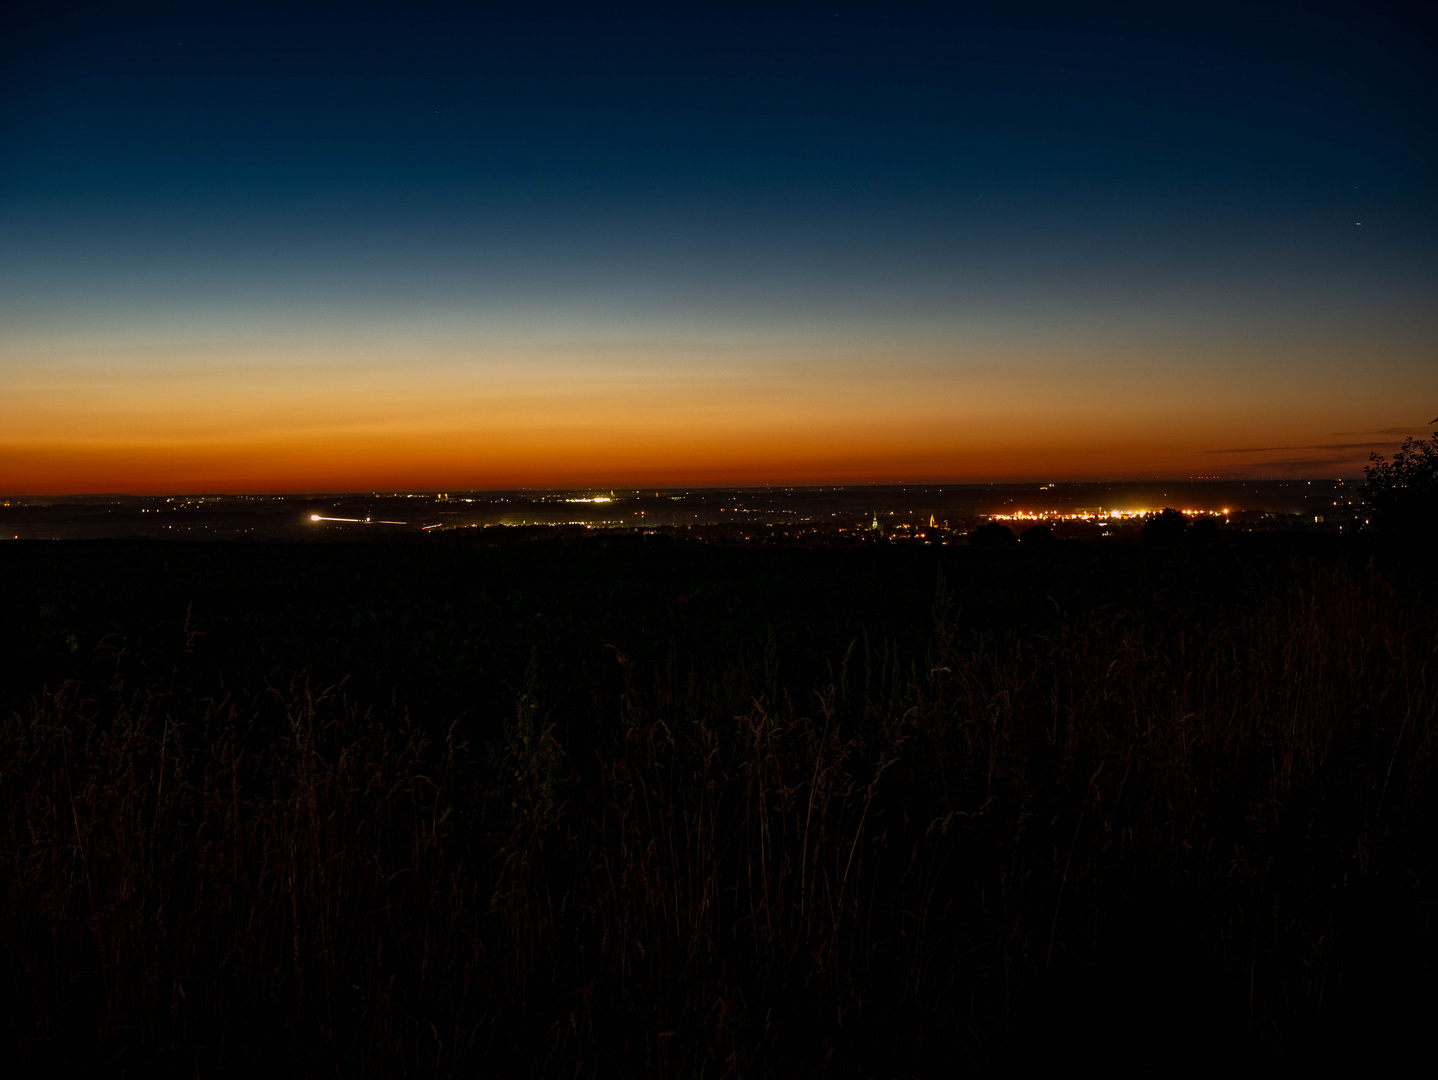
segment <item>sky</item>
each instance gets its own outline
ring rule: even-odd
[[[1424,8],[1369,3],[906,6],[902,5],[121,5],[14,1],[0,18],[0,493],[383,490],[1351,475],[1438,416],[1438,33]]]

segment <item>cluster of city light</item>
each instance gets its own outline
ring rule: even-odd
[[[595,497],[569,498],[563,500],[568,503],[609,503],[615,500],[611,497],[605,496],[599,496]]]
[[[1152,509],[1123,509],[1103,510],[1095,509],[1069,512],[1049,511],[1015,511],[987,515],[993,521],[1120,521],[1139,520],[1158,515],[1160,511]],[[1184,509],[1179,512],[1190,517],[1198,516],[1227,517],[1230,511],[1227,507],[1220,510],[1198,509]]]

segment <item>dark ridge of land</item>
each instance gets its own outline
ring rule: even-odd
[[[545,1075],[945,1075],[1047,1065],[1076,1057],[1297,1065],[1400,1053],[1423,1032],[1433,1001],[1438,618],[1427,552],[1374,537],[1232,531],[1167,545],[1072,543],[999,549],[879,543],[797,546],[686,543],[654,530],[522,543],[271,544],[27,543],[4,545],[0,569],[0,875],[4,1040],[22,1067],[217,1073],[280,1067],[430,1074],[521,1069]]]

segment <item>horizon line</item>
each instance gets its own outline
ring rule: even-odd
[[[650,490],[657,493],[743,491],[835,491],[866,488],[873,489],[1016,488],[1037,485],[1041,488],[1098,485],[1262,483],[1362,482],[1363,475],[1337,476],[1330,474],[1296,475],[1271,475],[1218,477],[1129,477],[1079,480],[1026,479],[981,481],[863,481],[847,483],[811,484],[799,483],[678,485],[594,484],[561,486],[474,487],[432,487],[372,489],[295,489],[247,490],[171,489],[148,491],[65,491],[0,493],[0,504],[20,499],[174,498],[178,497],[237,498],[325,498],[362,496],[373,497],[435,497],[453,492],[467,494],[561,493],[605,491],[639,494]]]

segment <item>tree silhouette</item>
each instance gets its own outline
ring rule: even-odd
[[[1438,524],[1438,432],[1427,440],[1408,436],[1391,462],[1375,451],[1370,456],[1370,464],[1364,468],[1366,481],[1361,491],[1364,501],[1370,510],[1372,523],[1385,531],[1403,532],[1430,531]]]
[[[1049,545],[1056,542],[1056,538],[1051,528],[1043,524],[1035,524],[1022,532],[1019,537],[1021,543],[1034,546]]]
[[[1185,538],[1188,543],[1198,545],[1210,545],[1219,542],[1219,528],[1217,520],[1210,516],[1204,516],[1195,521],[1188,531]]]
[[[971,546],[985,547],[1002,547],[1011,545],[1017,542],[1017,538],[1010,528],[998,522],[990,522],[978,526],[969,535],[969,542]]]
[[[1145,524],[1142,531],[1142,539],[1145,544],[1161,546],[1171,545],[1182,541],[1189,522],[1182,512],[1172,508],[1166,508]]]

